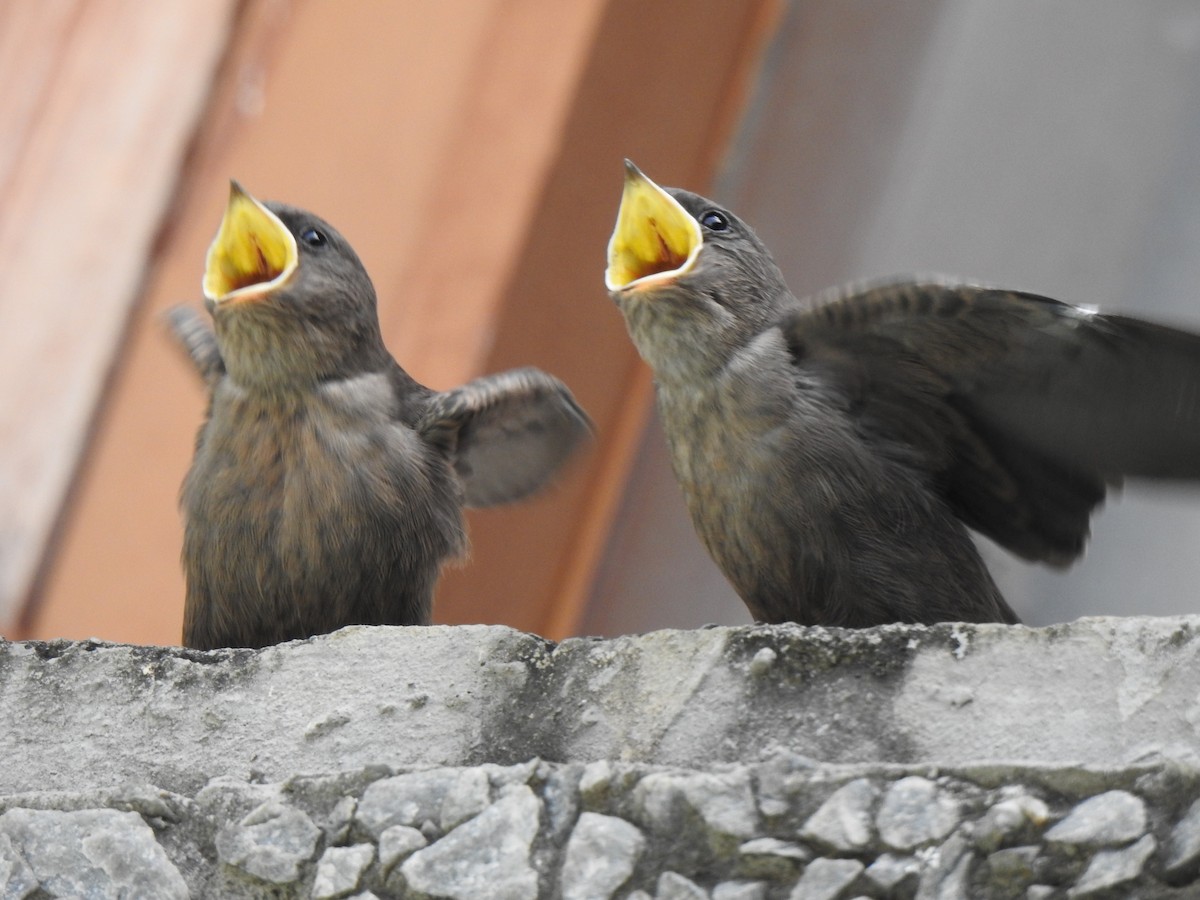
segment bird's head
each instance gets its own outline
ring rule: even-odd
[[[623,313],[638,351],[661,376],[677,369],[707,370],[722,365],[729,355],[779,318],[788,294],[782,275],[765,246],[744,222],[706,198],[680,189],[661,188],[626,160],[625,184],[616,225],[609,243],[605,285]]]
[[[375,289],[354,250],[334,228],[312,213],[282,204],[260,202],[233,181],[223,221],[208,251],[202,285],[206,303],[212,315],[224,364],[232,377],[245,383],[283,387],[306,384],[333,376],[345,376],[378,364],[383,347],[378,324]]]

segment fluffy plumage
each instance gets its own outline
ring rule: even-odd
[[[444,394],[416,383],[390,356],[380,336],[374,288],[355,252],[338,232],[313,214],[281,204],[259,204],[235,186],[232,200],[248,217],[229,238],[220,234],[210,254],[206,288],[214,328],[184,307],[171,312],[171,327],[211,389],[211,400],[181,496],[186,522],[183,562],[188,582],[183,642],[190,647],[255,647],[330,631],[348,624],[428,624],[432,594],[442,563],[463,553],[466,546],[462,505],[484,506],[521,499],[545,483],[590,432],[589,420],[560,381],[531,368],[478,379]],[[287,253],[287,234],[295,240],[294,270],[277,265],[272,252]]]
[[[1017,621],[979,556],[967,527],[978,530],[1024,558],[1065,566],[1083,552],[1091,512],[1123,477],[1200,478],[1200,337],[1127,317],[1100,315],[1036,295],[947,282],[903,280],[838,289],[802,301],[791,294],[767,249],[746,224],[709,200],[682,190],[659,188],[631,167],[610,255],[608,285],[638,350],[656,374],[657,398],[674,468],[699,537],[758,621],[862,627],[892,622]]]

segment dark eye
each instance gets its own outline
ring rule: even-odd
[[[309,228],[302,232],[300,237],[302,241],[310,246],[317,247],[322,246],[328,241],[324,233],[314,228]]]
[[[701,215],[700,220],[701,225],[710,230],[718,232],[729,230],[729,222],[727,217],[719,211],[713,210],[708,210]]]

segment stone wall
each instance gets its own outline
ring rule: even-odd
[[[1200,897],[1200,737],[1199,619],[1091,619],[1046,629],[993,626],[891,627],[855,632],[781,626],[710,629],[554,644],[501,627],[358,629],[261,651],[195,651],[67,642],[0,645],[0,897],[512,897],[714,898]]]

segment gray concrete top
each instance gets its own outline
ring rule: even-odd
[[[558,645],[499,626],[406,628],[360,627],[259,651],[197,651],[84,642],[0,643],[0,792],[104,787],[138,780],[174,790],[194,789],[216,775],[271,779],[366,766],[508,764],[538,756],[555,762],[612,759],[694,767],[755,759],[781,749],[831,763],[885,763],[957,766],[992,762],[1118,766],[1166,760],[1200,764],[1200,617],[1092,619],[1041,629],[987,625],[892,626],[860,631],[764,626],[659,632],[610,640],[571,639]]]

